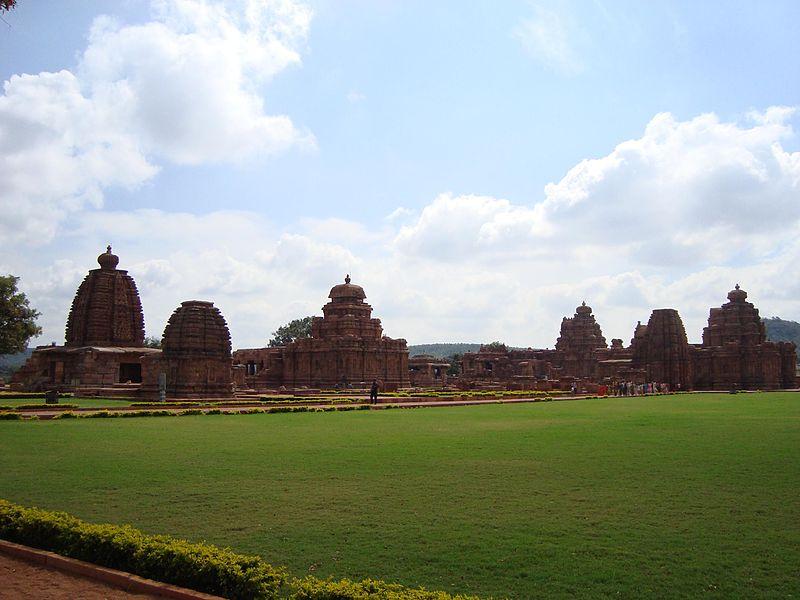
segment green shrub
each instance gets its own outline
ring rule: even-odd
[[[90,413],[85,414],[87,415],[81,415],[85,418],[112,418],[116,416],[116,413],[112,413],[106,409],[101,411]]]
[[[0,399],[40,399],[44,400],[45,396],[45,392],[25,392],[3,391],[0,394]],[[60,398],[73,397],[73,393],[63,393],[58,395]]]
[[[204,403],[197,401],[185,401],[181,402],[168,403],[164,402],[135,402],[130,404],[130,407],[137,408],[162,408],[166,406],[173,408],[189,408],[201,405]]]
[[[444,592],[430,591],[420,588],[410,588],[397,584],[390,584],[382,581],[369,579],[357,582],[344,579],[340,581],[328,580],[320,580],[310,576],[300,580],[295,579],[292,583],[292,593],[290,597],[293,600],[477,600],[475,596],[453,595]]]
[[[53,404],[49,405],[44,403],[37,403],[35,404],[22,404],[15,407],[17,409],[40,409],[44,408],[48,409],[57,408],[72,409],[80,407],[75,404]]]
[[[0,420],[22,420],[22,414],[15,412],[0,412]]]
[[[180,416],[201,415],[204,413],[201,409],[186,409],[188,410],[183,410],[179,412]]]
[[[165,536],[149,536],[129,526],[97,525],[84,522],[67,514],[21,507],[0,499],[0,537],[7,540],[51,551],[73,558],[133,573],[140,576],[230,598],[277,599],[279,590],[286,580],[285,571],[271,566],[258,557],[237,554],[227,548],[223,549],[207,544],[198,544]]]
[[[70,411],[65,411],[54,416],[53,419],[74,419],[78,418],[78,414],[74,412]]]

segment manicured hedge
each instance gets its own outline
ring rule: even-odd
[[[16,409],[43,409],[41,408],[51,409],[55,408],[56,409],[71,409],[80,407],[76,404],[64,404],[60,403],[56,404],[49,404],[39,403],[37,404],[21,404],[11,408]]]
[[[308,577],[301,580],[293,580],[292,585],[293,591],[292,600],[477,600],[476,596],[452,595],[445,592],[431,591],[420,588],[415,589],[396,584],[392,584],[377,580],[368,579],[358,582],[351,581],[346,579],[338,581],[330,580],[320,580],[312,577]]]
[[[129,526],[99,525],[87,523],[67,514],[17,506],[0,499],[0,535],[3,539],[50,551],[73,558],[133,573],[140,576],[230,598],[243,599],[278,599],[280,587],[286,582],[286,570],[273,567],[259,557],[236,554],[232,550],[201,543],[192,543],[167,536],[149,536]]]
[[[0,499],[0,537],[10,541],[57,553],[61,555],[128,572],[147,578],[233,599],[272,600],[282,599],[293,600],[479,600],[475,596],[455,595],[368,579],[358,582],[347,580],[322,580],[312,577],[290,579],[285,569],[272,566],[259,557],[238,554],[229,549],[202,543],[193,543],[168,536],[152,536],[126,525],[90,524],[65,513],[22,507]]]
[[[0,393],[0,400],[5,399],[45,399],[45,392],[24,392],[2,391]],[[59,398],[73,397],[73,393],[63,393],[59,394]]]

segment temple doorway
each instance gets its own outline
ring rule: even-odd
[[[142,383],[142,372],[140,363],[120,363],[119,370],[119,383],[125,383],[129,382],[134,383]]]

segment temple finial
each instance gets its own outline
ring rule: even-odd
[[[349,273],[347,273],[345,279],[345,284],[350,284],[351,279]]]
[[[737,282],[735,285],[735,289],[738,290],[740,289],[740,286]]]
[[[107,249],[106,252],[107,254],[111,254],[112,252],[112,247],[109,243],[109,245],[107,245]]]

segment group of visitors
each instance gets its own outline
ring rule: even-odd
[[[655,383],[657,382],[642,383],[638,384],[630,381],[623,381],[618,384],[615,395],[620,396],[638,396],[659,393],[669,393],[669,385],[665,383]]]

